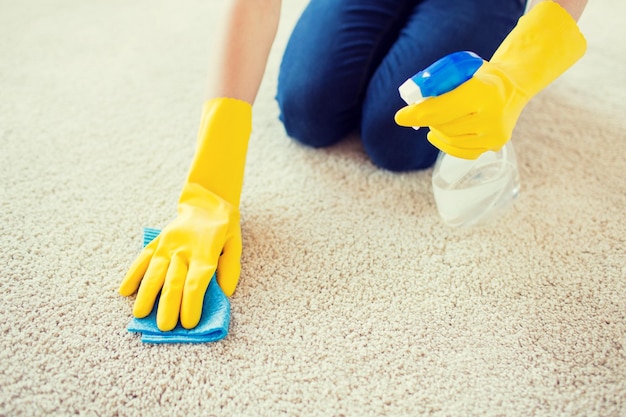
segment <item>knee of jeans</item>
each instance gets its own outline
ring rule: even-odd
[[[364,124],[362,138],[365,150],[373,163],[380,168],[394,172],[405,172],[426,169],[433,165],[439,152],[426,138],[427,129],[416,130],[398,126],[391,122],[384,121],[376,126],[370,123]]]
[[[287,135],[293,139],[305,145],[317,148],[329,146],[335,143],[348,133],[341,131],[342,127],[335,121],[330,107],[327,101],[318,97],[310,96],[301,93],[293,94],[289,94],[279,90],[276,98],[279,107],[280,113],[279,117],[283,124]]]

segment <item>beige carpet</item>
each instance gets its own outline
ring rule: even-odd
[[[397,176],[374,168],[354,138],[328,150],[310,150],[290,142],[282,129],[273,97],[280,53],[304,1],[286,0],[280,31],[257,105],[242,202],[244,247],[242,280],[232,300],[233,314],[229,337],[217,344],[149,346],[125,331],[133,300],[117,296],[117,285],[140,247],[142,226],[164,227],[174,215],[176,198],[193,152],[212,33],[217,18],[214,1],[0,0],[0,416],[470,416],[626,416],[626,110],[625,3],[617,0],[593,0],[580,24],[589,39],[589,52],[579,64],[534,100],[523,113],[515,135],[524,191],[512,212],[494,227],[472,230],[451,230],[440,223],[431,194],[430,171]]]

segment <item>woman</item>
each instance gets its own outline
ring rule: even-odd
[[[287,133],[302,143],[318,147],[333,144],[352,131],[359,130],[365,147],[375,164],[398,172],[431,166],[439,149],[456,156],[473,159],[488,149],[498,149],[507,142],[524,104],[583,55],[587,44],[576,26],[587,0],[548,0],[531,4],[529,12],[515,25],[525,6],[517,0],[476,0],[468,3],[449,0],[312,0],[293,31],[281,66],[277,97]],[[233,0],[212,66],[207,101],[203,108],[197,150],[179,200],[178,215],[139,255],[122,281],[119,292],[126,297],[138,291],[132,314],[139,318],[149,315],[160,292],[157,325],[163,332],[173,329],[179,320],[186,329],[195,327],[200,319],[204,294],[214,273],[225,294],[231,296],[239,279],[242,246],[238,209],[254,103],[278,24],[281,0]],[[415,105],[403,107],[396,89],[409,76],[450,52],[469,49],[491,59],[483,64],[473,78],[451,92]],[[430,127],[426,142],[421,133],[395,125]]]

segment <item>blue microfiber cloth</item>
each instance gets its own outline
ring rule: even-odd
[[[156,323],[158,297],[152,312],[146,317],[141,319],[133,318],[127,328],[129,332],[142,333],[141,341],[145,343],[199,343],[214,342],[222,339],[227,336],[230,319],[230,302],[217,283],[215,274],[211,280],[204,297],[202,315],[199,323],[194,329],[184,329],[179,322],[173,330],[165,332],[159,330]],[[152,241],[160,233],[160,229],[145,228],[143,239],[144,246]]]

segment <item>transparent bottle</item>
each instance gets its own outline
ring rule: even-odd
[[[510,141],[498,152],[487,151],[475,160],[461,159],[441,152],[436,161],[432,178],[433,194],[440,216],[446,224],[456,227],[484,224],[499,217],[508,209],[519,194],[520,186],[519,173],[514,148]],[[454,53],[444,57],[427,68],[419,72],[402,84],[399,89],[400,95],[407,104],[413,104],[450,91],[470,79],[483,62],[482,58],[471,52],[464,51]]]
[[[518,195],[520,190],[520,178],[514,148],[510,141],[498,152],[489,151],[484,153],[476,160],[469,160],[458,158],[441,152],[435,164],[432,179],[433,194],[439,214],[446,224],[456,227],[484,224],[496,219],[506,212]]]

